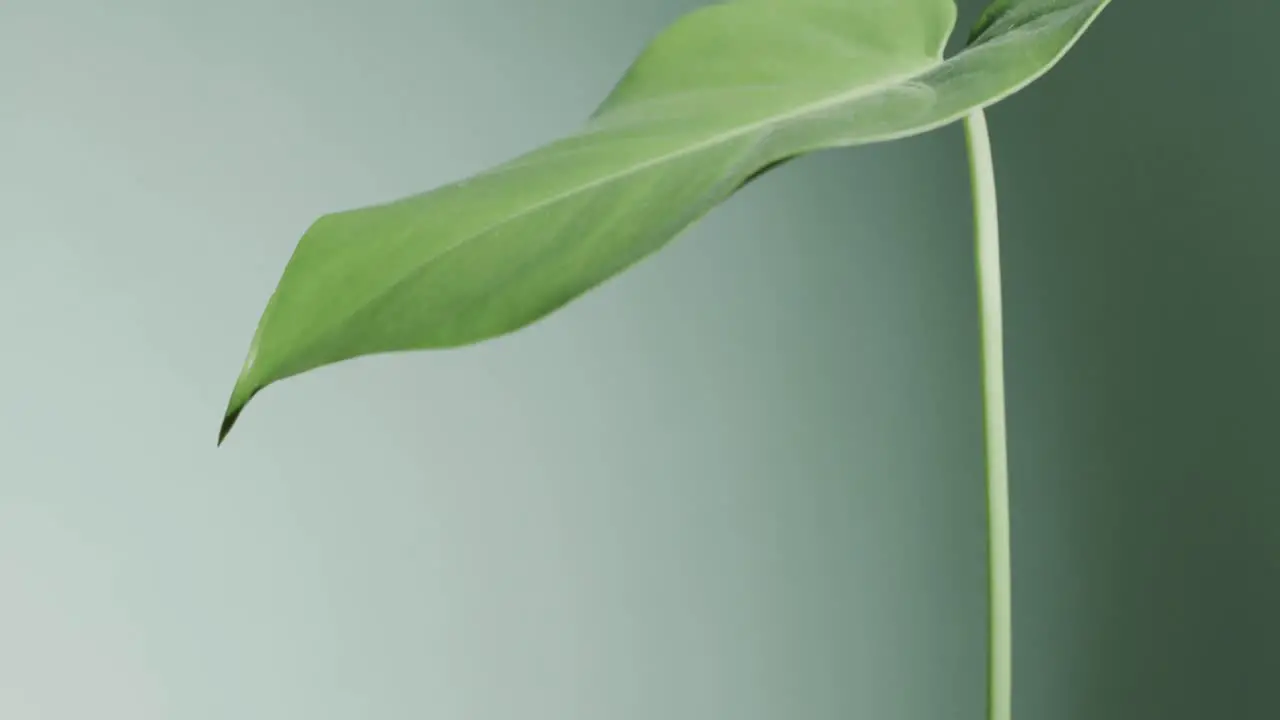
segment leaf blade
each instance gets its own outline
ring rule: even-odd
[[[363,355],[465,345],[518,330],[544,317],[647,256],[765,170],[796,156],[827,148],[891,140],[932,130],[1014,93],[1052,67],[1088,27],[1109,0],[999,0],[982,16],[966,51],[944,61],[941,51],[956,17],[952,0],[736,0],[691,12],[662,34],[640,55],[580,131],[466,180],[385,204],[325,215],[305,232],[263,314],[225,415],[218,442],[224,439],[247,403],[264,387],[296,374]]]

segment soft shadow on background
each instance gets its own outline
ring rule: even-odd
[[[484,168],[575,128],[653,33],[698,3],[693,0],[373,0],[335,3],[165,0],[4,0],[0,16],[0,717],[13,720],[435,717],[477,718],[980,718],[983,703],[984,569],[976,322],[963,144],[956,126],[905,142],[811,156],[763,178],[640,267],[525,332],[465,350],[364,359],[285,382],[260,396],[225,447],[214,450],[216,425],[259,313],[299,235],[316,215],[423,190]],[[1272,719],[1280,715],[1280,463],[1275,452],[1280,400],[1280,254],[1271,195],[1280,184],[1272,42],[1280,5],[1116,0],[1071,55],[1042,82],[991,111],[1004,228],[1016,585],[1016,713],[1044,720]],[[961,3],[966,27],[981,3]]]

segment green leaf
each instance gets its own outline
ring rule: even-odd
[[[517,330],[554,311],[657,249],[760,173],[795,156],[822,149],[884,141],[927,132],[1010,95],[1050,69],[1085,30],[1109,0],[999,0],[984,14],[966,50],[949,59],[941,57],[956,16],[952,0],[736,0],[692,11],[653,40],[579,132],[466,180],[390,203],[323,216],[304,233],[261,319],[223,421],[220,443],[249,399],[273,382],[328,364],[373,353],[466,345]]]

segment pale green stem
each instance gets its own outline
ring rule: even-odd
[[[1012,615],[1010,523],[1003,356],[1002,305],[996,191],[989,135],[984,114],[980,109],[968,116],[964,123],[969,154],[974,211],[976,266],[979,296],[987,493],[989,628],[988,661],[988,720],[1010,720],[1012,715]]]

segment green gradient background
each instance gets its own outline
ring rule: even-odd
[[[978,356],[963,144],[958,126],[900,143],[806,157],[754,184],[653,259],[530,330],[466,350],[363,359],[288,381],[260,396],[224,449],[212,444],[220,414],[259,313],[300,233],[320,213],[389,199],[467,175],[575,128],[651,35],[698,0],[374,0],[352,1],[0,0],[0,716],[6,720],[466,718],[470,720],[977,719],[983,710],[984,563]],[[992,111],[1005,243],[1016,594],[1016,714],[1029,720],[1272,719],[1280,716],[1280,328],[1280,249],[1274,219],[1280,165],[1273,39],[1280,15],[1276,3],[1116,0],[1070,57],[1043,81]]]

